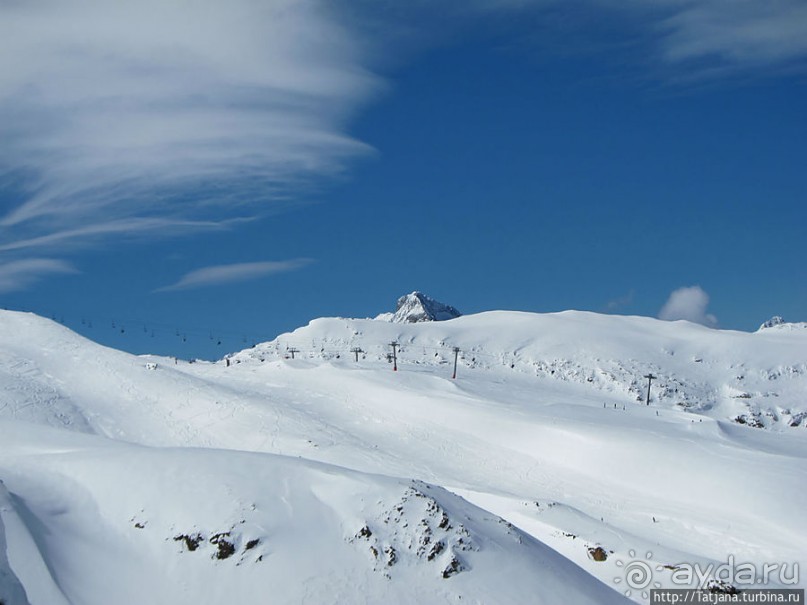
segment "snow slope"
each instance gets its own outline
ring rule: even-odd
[[[807,426],[807,364],[804,352],[807,345],[807,332],[774,329],[750,333],[716,330],[683,321],[667,322],[641,317],[610,316],[584,312],[569,311],[552,314],[490,312],[412,328],[363,320],[319,319],[302,328],[234,356],[234,362],[285,357],[288,347],[297,347],[310,359],[332,359],[346,355],[351,348],[361,347],[371,359],[385,359],[391,341],[400,341],[399,362],[435,367],[450,364],[454,345],[462,350],[461,365],[473,370],[504,371],[508,379],[514,375],[535,377],[538,388],[577,383],[588,395],[612,397],[624,403],[645,401],[648,372],[657,377],[652,395],[660,407],[679,407],[720,419],[728,419],[780,430]]]
[[[272,595],[272,603],[457,602],[497,602],[501,594],[513,602],[553,603],[569,593],[580,603],[619,602],[618,595],[607,595],[599,583],[545,545],[440,488],[418,482],[369,475],[289,457],[207,449],[151,448],[3,421],[0,432],[4,445],[3,471],[7,494],[2,520],[11,515],[25,526],[27,542],[7,538],[7,554],[17,574],[7,586],[25,586],[31,603],[236,603],[261,602],[262,595]],[[44,562],[37,571],[16,563],[27,559]],[[8,594],[9,603],[24,602],[16,591]]]
[[[659,564],[726,562],[729,555],[755,564],[804,561],[807,532],[807,432],[803,418],[807,391],[804,332],[767,330],[752,334],[711,330],[688,323],[574,312],[546,315],[493,312],[436,323],[398,324],[369,320],[325,319],[214,364],[129,355],[97,346],[49,320],[5,311],[0,314],[0,519],[0,583],[7,603],[181,602],[243,602],[269,592],[279,602],[465,602],[498,603],[619,602],[624,563],[648,551]],[[393,372],[385,357],[391,341],[399,341],[399,372]],[[643,402],[647,372],[656,374],[650,407]],[[671,587],[670,569],[659,569],[653,580]],[[461,348],[457,380],[451,380],[454,346]],[[233,556],[217,560],[222,540],[233,545]],[[154,578],[150,594],[144,594],[144,578]],[[608,560],[593,560],[597,546]],[[643,603],[641,590],[629,596]]]

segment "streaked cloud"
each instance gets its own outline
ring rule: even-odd
[[[181,277],[176,283],[156,290],[158,292],[174,291],[217,286],[253,280],[277,274],[299,270],[309,265],[314,261],[304,258],[299,258],[282,261],[268,261],[211,266],[198,269],[190,272]]]
[[[163,230],[167,221],[181,234],[238,216],[261,213],[275,201],[288,201],[290,190],[299,196],[322,176],[338,173],[348,160],[369,149],[344,133],[347,116],[377,89],[379,80],[362,68],[356,43],[323,2],[288,0],[197,0],[143,0],[132,4],[99,0],[41,0],[0,3],[0,162],[0,182],[7,193],[0,209],[0,246],[10,250],[20,240],[30,247],[77,239],[80,233],[117,235],[124,226],[140,232]]]
[[[671,61],[684,61],[692,59],[717,59],[731,65],[749,67],[770,65],[799,58],[803,59],[807,53],[807,4],[800,0],[778,0],[770,2],[760,2],[756,0],[703,0],[696,2],[677,0],[667,0],[663,3],[671,14],[662,20],[662,44],[665,57]]]
[[[689,78],[719,77],[739,72],[766,75],[765,68],[791,67],[796,62],[804,72],[807,55],[807,4],[802,0],[778,0],[766,2],[753,0],[472,0],[470,7],[487,11],[532,11],[539,17],[528,22],[542,26],[541,13],[563,15],[547,28],[549,34],[554,25],[568,31],[577,27],[598,28],[598,20],[590,15],[602,14],[604,27],[621,29],[619,39],[634,38],[642,41],[643,52],[640,61],[651,66],[654,58],[657,64],[678,67],[678,77],[684,74]],[[553,44],[565,43],[560,39]]]
[[[54,274],[62,274],[77,273],[76,269],[70,264],[62,260],[42,258],[31,258],[0,263],[0,293],[4,293],[27,289],[34,284],[44,278]]]
[[[170,219],[157,217],[133,217],[124,219],[113,219],[108,221],[71,229],[59,230],[29,239],[17,239],[0,245],[0,252],[20,250],[31,248],[57,248],[61,249],[84,246],[111,236],[134,238],[142,234],[156,234],[167,233],[174,234],[190,230],[197,231],[212,231],[229,229],[236,225],[249,221],[249,218],[224,220],[217,222]]]
[[[598,10],[618,17],[607,25],[639,36],[656,63],[702,74],[748,69],[767,74],[771,67],[803,65],[807,52],[807,7],[802,0],[653,0],[471,0],[467,3],[413,1],[237,0],[144,0],[130,3],[101,0],[34,0],[0,2],[0,233],[0,260],[11,255],[62,255],[76,247],[98,245],[133,237],[173,236],[235,226],[238,220],[264,215],[277,205],[293,203],[316,189],[322,178],[340,174],[351,160],[372,150],[348,134],[348,120],[385,84],[365,66],[385,64],[384,56],[397,56],[400,47],[446,43],[461,28],[486,25],[492,12],[515,17],[531,10],[539,19],[553,11],[569,14],[564,23]],[[596,19],[586,18],[580,28],[596,27]],[[557,43],[573,44],[560,36]]]
[[[671,293],[667,301],[659,312],[659,319],[671,321],[678,320],[685,320],[711,327],[716,327],[718,322],[715,316],[707,312],[709,301],[709,295],[699,286],[692,286],[677,289]]]

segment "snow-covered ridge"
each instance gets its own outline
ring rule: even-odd
[[[574,384],[594,396],[614,397],[630,404],[645,403],[648,373],[656,377],[650,393],[655,405],[675,407],[753,426],[784,429],[807,428],[807,363],[803,353],[807,348],[807,332],[771,330],[751,333],[712,329],[684,321],[670,322],[649,318],[607,315],[573,311],[545,314],[496,311],[461,317],[447,323],[391,324],[359,319],[323,318],[312,321],[309,325],[231,356],[233,364],[290,357],[289,350],[307,359],[354,359],[359,348],[363,359],[386,360],[392,351],[389,342],[398,341],[397,360],[399,366],[447,367],[453,367],[453,348],[458,346],[460,372],[503,372],[533,378],[537,386]]]
[[[803,546],[807,541],[807,432],[797,414],[805,393],[802,331],[727,332],[686,323],[572,312],[543,315],[494,311],[444,322],[402,323],[326,318],[215,363],[131,355],[99,346],[50,321],[27,314],[0,311],[0,589],[7,605],[211,602],[258,602],[270,593],[276,602],[496,603],[621,602],[619,578],[636,553],[653,552],[654,582],[671,588],[671,569],[682,562],[719,566],[731,555],[757,565],[785,561],[807,567]],[[647,373],[654,374],[650,405],[644,405]],[[399,372],[385,359],[396,341]],[[455,347],[459,349],[457,379],[451,379]]]
[[[6,605],[95,605],[149,603],[261,602],[267,593],[278,603],[322,602],[453,603],[460,601],[555,603],[568,597],[579,603],[621,603],[624,599],[567,558],[509,524],[438,486],[394,474],[402,469],[383,465],[391,456],[367,448],[375,470],[385,470],[385,476],[345,468],[351,454],[331,465],[316,461],[328,443],[354,443],[343,430],[328,427],[325,414],[300,414],[293,395],[279,408],[267,407],[267,396],[246,385],[217,383],[222,366],[129,355],[94,344],[56,323],[29,314],[0,312],[0,555],[0,599]]]

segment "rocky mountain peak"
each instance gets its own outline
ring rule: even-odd
[[[417,323],[431,321],[444,321],[461,316],[460,312],[455,308],[435,300],[420,292],[416,291],[398,298],[395,312],[379,315],[377,319],[389,321],[395,323]]]
[[[777,315],[772,317],[761,325],[759,329],[765,329],[774,327],[785,323],[784,319],[780,316]]]
[[[774,328],[778,330],[794,330],[807,329],[807,322],[787,322],[780,316],[773,316],[772,318],[764,322],[760,327],[758,331]]]

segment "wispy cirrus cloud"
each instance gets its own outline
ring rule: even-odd
[[[43,258],[30,258],[3,263],[0,263],[0,293],[7,293],[26,289],[34,283],[48,276],[56,274],[67,274],[79,272],[70,264],[63,260]]]
[[[311,264],[314,260],[303,258],[280,261],[267,261],[211,266],[198,269],[185,274],[174,284],[160,288],[156,292],[175,291],[217,286],[253,280],[281,273],[289,272],[301,269]]]
[[[138,232],[165,233],[164,224],[172,221],[175,233],[207,228],[214,223],[259,212],[322,176],[340,172],[346,161],[369,148],[345,134],[345,118],[377,88],[379,80],[362,68],[355,40],[322,2],[289,0],[197,0],[143,0],[132,4],[99,0],[39,0],[0,3],[0,114],[0,185],[6,192],[0,203],[0,248],[30,247],[122,233],[122,226]]]
[[[173,219],[157,217],[132,217],[121,219],[111,219],[107,221],[70,229],[56,230],[47,234],[27,239],[16,239],[0,245],[0,252],[14,251],[35,248],[57,248],[62,250],[77,246],[86,245],[112,236],[133,238],[145,234],[169,233],[173,235],[190,230],[197,231],[213,231],[229,229],[237,225],[252,220],[248,218],[227,219],[220,221],[201,221]]]
[[[677,68],[677,74],[685,73],[688,78],[723,76],[740,72],[762,74],[766,68],[778,68],[798,64],[804,71],[807,58],[807,5],[801,0],[779,0],[768,2],[752,0],[474,0],[463,6],[464,13],[471,9],[486,12],[531,12],[537,17],[527,21],[531,26],[539,28],[552,39],[553,46],[579,44],[582,38],[557,36],[581,28],[587,31],[605,28],[619,40],[634,39],[638,48],[642,48],[642,63],[653,57],[658,65]]]
[[[797,59],[803,59],[807,54],[807,4],[800,0],[778,0],[774,2],[760,2],[756,0],[703,0],[696,2],[681,0],[664,0],[660,3],[670,12],[661,22],[661,42],[665,58],[674,62],[695,59],[712,59],[738,67],[759,67]]]
[[[518,16],[529,10],[535,19],[511,19],[520,29],[547,22],[551,13],[560,14],[558,21],[586,31],[599,26],[591,14],[613,14],[606,27],[639,39],[657,63],[703,74],[748,69],[759,72],[795,63],[803,67],[807,51],[807,7],[802,0],[653,0],[472,0],[468,2],[371,0],[144,0],[129,3],[100,0],[0,1],[0,231],[0,259],[20,254],[43,256],[132,237],[172,236],[205,230],[235,227],[239,219],[265,214],[268,208],[298,199],[324,176],[337,174],[354,158],[370,149],[347,134],[348,119],[382,87],[382,81],[364,66],[383,63],[383,56],[397,55],[398,46],[425,47],[445,41],[467,26],[487,27],[491,15]],[[574,41],[558,35],[552,44],[574,45]]]

